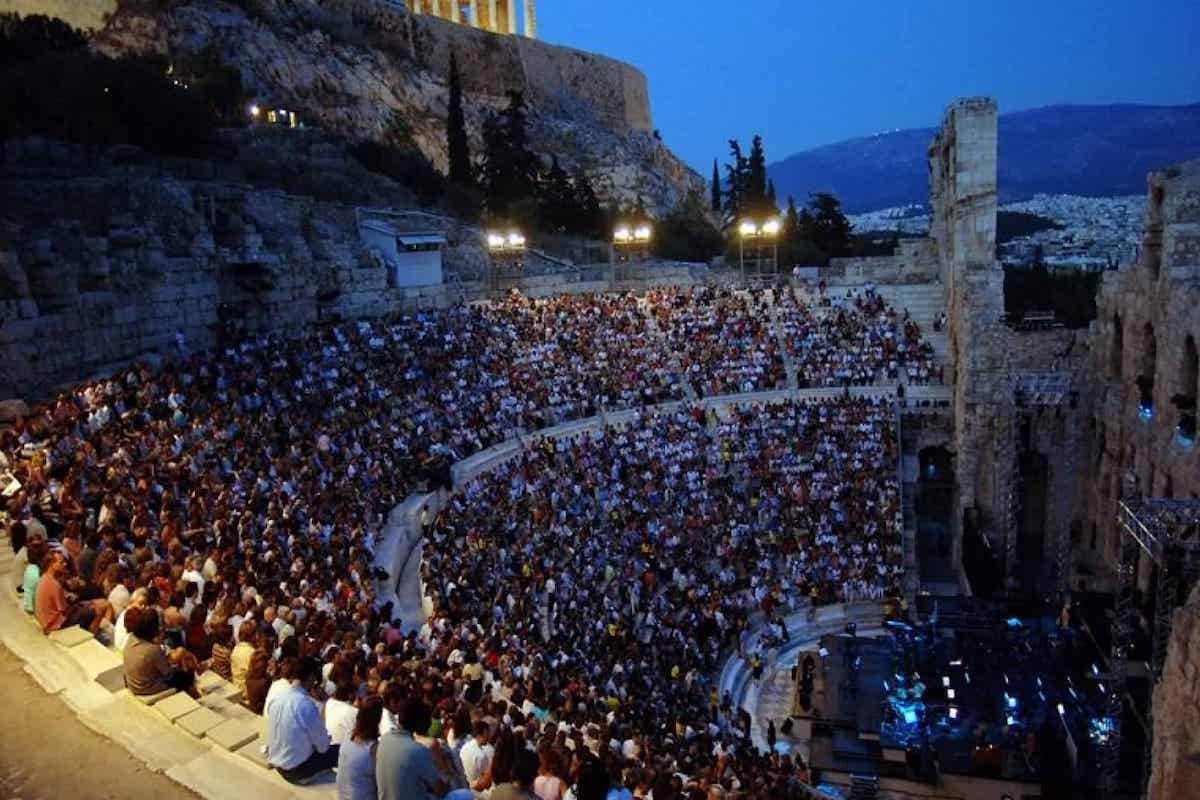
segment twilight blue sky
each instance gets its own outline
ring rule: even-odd
[[[606,54],[639,66],[648,76],[654,122],[674,151],[708,177],[713,157],[725,157],[727,138],[763,134],[770,162],[799,150],[890,129],[935,126],[948,102],[961,95],[988,94],[998,98],[1002,112],[1059,103],[1116,103],[1180,104],[1200,102],[1200,0],[757,0],[542,0],[538,5],[539,35],[547,41]]]

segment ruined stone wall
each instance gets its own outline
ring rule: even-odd
[[[0,181],[0,348],[0,397],[40,397],[51,387],[173,347],[177,331],[194,350],[213,345],[222,320],[249,331],[295,331],[315,323],[378,316],[420,305],[443,304],[453,299],[447,287],[402,290],[388,287],[388,271],[365,251],[358,238],[354,206],[219,180],[186,178],[145,165],[75,172],[84,154],[76,147],[31,141],[9,141],[6,156],[37,167],[8,168]],[[480,256],[477,233],[448,220],[441,228],[453,245],[445,257],[450,268]]]
[[[831,275],[836,275],[848,282],[872,282],[878,284],[922,284],[938,281],[939,271],[936,243],[931,238],[901,239],[893,255],[887,256],[840,258],[831,259],[826,272]]]
[[[1078,399],[1055,408],[1017,407],[1015,389],[1024,374],[1054,372],[1067,376],[1073,389],[1087,384],[1090,341],[1087,331],[1016,331],[1003,322],[1003,269],[996,256],[997,136],[998,108],[989,98],[967,98],[951,105],[930,148],[931,239],[935,242],[940,275],[946,294],[949,345],[954,385],[954,450],[957,481],[956,525],[969,517],[1001,552],[1015,530],[1015,468],[1023,450],[1046,456],[1048,464],[1046,493],[1044,550],[1040,570],[1054,561],[1061,540],[1075,524],[1080,487],[1081,449],[1088,440],[1085,434],[1086,402]],[[1004,565],[1009,575],[1032,565],[1020,565],[1014,560]],[[1058,575],[1041,575],[1050,582]]]
[[[1110,571],[1115,562],[1118,537],[1115,519],[1119,499],[1130,494],[1181,499],[1200,498],[1200,454],[1176,435],[1180,412],[1171,400],[1176,396],[1195,398],[1199,392],[1193,355],[1200,340],[1200,182],[1200,161],[1150,174],[1145,238],[1138,263],[1119,273],[1107,273],[1099,298],[1094,351],[1091,366],[1095,376],[1094,445],[1097,461],[1086,481],[1086,527],[1096,526],[1098,543],[1095,554],[1089,554],[1097,571]],[[1136,383],[1139,376],[1153,377],[1153,412],[1150,418],[1139,412],[1140,391]]]
[[[471,27],[452,23],[430,15],[414,15],[410,18],[415,54],[424,68],[436,76],[448,75],[450,53],[456,53],[466,94],[485,94],[502,101],[507,91],[522,91],[534,106],[568,104],[584,109],[612,130],[619,132],[639,131],[648,132],[653,128],[646,77],[632,66],[601,55],[550,44],[521,36],[499,35]]]
[[[1200,782],[1200,705],[1200,588],[1193,591],[1186,605],[1176,611],[1173,617],[1170,643],[1161,681],[1154,690],[1153,749],[1148,796],[1154,800],[1189,800],[1195,796]]]
[[[61,19],[73,26],[85,30],[99,29],[104,23],[104,17],[116,9],[117,0],[0,0],[0,13],[14,12],[22,15],[41,14]]]

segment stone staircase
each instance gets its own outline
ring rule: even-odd
[[[934,330],[934,322],[945,309],[944,289],[940,283],[933,284],[907,284],[879,286],[877,291],[887,303],[901,313],[907,310],[912,319],[920,326],[923,337],[933,346],[936,362],[948,367],[950,363],[948,335],[945,330],[938,332]]]

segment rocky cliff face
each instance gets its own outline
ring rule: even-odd
[[[546,158],[555,155],[566,170],[584,170],[602,195],[629,204],[641,196],[650,208],[668,211],[691,189],[704,190],[703,180],[675,157],[652,133],[646,81],[638,70],[611,59],[519,37],[497,35],[423,15],[409,15],[401,5],[377,0],[243,0],[235,4],[213,0],[179,0],[163,3],[122,3],[94,35],[95,46],[108,54],[153,53],[174,56],[214,49],[223,60],[240,68],[244,84],[265,104],[297,110],[305,121],[351,139],[379,138],[399,119],[413,140],[441,169],[446,166],[445,119],[448,96],[446,81],[450,52],[457,54],[463,77],[468,131],[478,154],[482,124],[489,114],[506,104],[508,90],[523,90],[531,108],[531,145]]]

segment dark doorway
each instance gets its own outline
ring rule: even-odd
[[[918,453],[919,475],[916,484],[915,508],[916,514],[918,555],[922,587],[934,594],[956,594],[958,590],[958,579],[954,561],[952,518],[954,503],[954,475],[953,454],[941,446],[925,448]]]
[[[1020,490],[1021,507],[1017,517],[1018,525],[1017,553],[1018,567],[1013,573],[1018,583],[1017,591],[1026,596],[1036,596],[1053,583],[1053,559],[1047,557],[1045,550],[1048,482],[1048,461],[1045,455],[1034,451],[1026,451],[1020,455],[1019,466],[1021,479]]]

